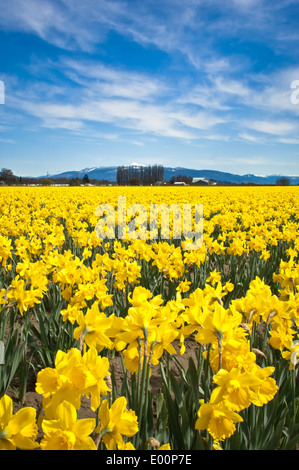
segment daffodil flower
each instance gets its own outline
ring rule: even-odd
[[[230,437],[236,430],[235,423],[241,422],[243,421],[242,417],[235,412],[229,409],[225,406],[223,402],[219,403],[214,403],[214,397],[213,392],[211,396],[210,402],[202,404],[198,411],[198,418],[195,424],[195,429],[200,430],[207,430],[216,442],[222,441]]]
[[[12,400],[9,396],[5,395],[0,399],[0,450],[14,450],[17,448],[25,450],[31,450],[40,446],[36,441],[38,430],[36,422],[36,410],[32,407],[25,407],[13,414],[13,405]]]
[[[107,399],[103,401],[100,407],[98,415],[99,419],[99,424],[96,431],[101,433],[101,438],[105,444],[106,448],[109,450],[114,450],[116,445],[122,448],[124,444],[123,436],[131,437],[138,432],[138,421],[134,411],[127,409],[127,402],[125,397],[120,397],[114,401],[110,408],[109,407]]]
[[[90,435],[93,433],[96,424],[95,419],[91,418],[81,419],[77,419],[77,412],[75,407],[69,402],[64,401],[56,408],[56,419],[43,419],[42,424],[42,428],[44,435],[40,445],[42,450],[97,450],[97,448],[94,441]]]

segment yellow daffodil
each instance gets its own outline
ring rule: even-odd
[[[39,300],[40,293],[39,289],[35,289],[31,288],[26,290],[26,284],[24,279],[20,279],[17,275],[13,281],[12,281],[9,289],[7,293],[7,297],[9,301],[17,303],[17,306],[21,315],[36,304],[40,303],[40,298]]]
[[[114,401],[110,408],[107,400],[104,400],[101,405],[98,414],[99,420],[99,424],[96,431],[100,432],[101,438],[105,444],[106,448],[109,450],[114,450],[118,446],[123,446],[124,444],[123,436],[131,437],[138,432],[138,421],[134,411],[127,409],[127,402],[125,397],[120,397]]]
[[[212,285],[214,285],[221,281],[221,273],[216,271],[216,269],[212,272],[211,272],[206,281]]]
[[[5,395],[0,399],[0,450],[14,450],[17,448],[27,450],[31,450],[40,446],[36,441],[38,430],[36,422],[36,410],[32,407],[25,407],[13,414],[13,405],[12,400],[9,396]]]
[[[299,340],[293,340],[287,349],[282,352],[282,357],[285,359],[290,361],[290,365],[289,366],[290,370],[295,370],[297,364],[299,360]]]
[[[77,419],[77,412],[75,407],[70,403],[64,401],[55,409],[55,415],[56,419],[43,419],[42,424],[42,428],[44,435],[40,445],[42,450],[97,450],[94,440],[90,436],[95,428],[96,422],[94,418]]]
[[[42,396],[44,437],[41,448],[95,448],[90,436],[92,424],[76,417],[84,397],[89,399],[92,412],[100,408],[98,436],[108,448],[133,449],[132,443],[126,440],[139,431],[136,417],[122,397],[113,403],[114,391],[110,382],[110,357],[116,355],[132,378],[132,384],[144,385],[137,373],[147,371],[146,380],[167,352],[170,364],[178,350],[181,355],[185,354],[189,342],[200,355],[200,362],[213,374],[211,399],[199,408],[196,426],[198,430],[207,430],[214,439],[213,448],[232,435],[241,419],[237,413],[252,405],[260,408],[274,398],[278,389],[273,376],[278,357],[294,377],[298,362],[299,292],[298,187],[260,187],[170,187],[83,187],[77,188],[49,187],[32,188],[28,187],[0,188],[1,215],[0,220],[0,338],[8,341],[19,333],[22,342],[27,334],[34,358],[48,361],[48,350],[56,354],[55,366],[39,369],[35,390]],[[130,238],[129,229],[122,239],[119,231],[110,231],[111,238],[102,239],[97,236],[97,206],[104,203],[115,209],[115,221],[138,226],[138,214],[117,214],[118,197],[125,195],[128,205],[139,202],[148,210],[152,201],[164,207],[158,221],[157,239],[152,237],[150,210],[145,218],[145,238]],[[5,448],[32,448],[37,445],[35,441],[36,430],[33,410],[27,407],[13,415],[9,399],[4,396],[0,403],[0,447]],[[166,225],[167,209],[175,201],[181,209],[184,204],[199,203],[203,205],[204,221],[202,238],[193,251],[188,249],[189,235],[177,232],[178,222],[186,222],[186,218],[173,215],[169,218],[169,232]],[[73,341],[78,340],[78,348],[66,346]],[[192,212],[190,227],[195,228],[195,218]],[[58,332],[56,349],[53,337]],[[11,349],[9,343],[5,349],[7,354]]]
[[[89,347],[95,347],[98,352],[102,351],[105,347],[109,349],[113,349],[113,343],[111,339],[107,335],[107,331],[111,328],[113,321],[113,317],[111,314],[108,318],[104,313],[99,311],[98,303],[94,302],[91,308],[87,310],[85,316],[81,310],[78,315],[76,320],[79,326],[74,330],[74,338],[78,340],[81,334],[83,335],[84,341]]]
[[[272,399],[276,393],[278,388],[275,381],[269,377],[274,371],[274,367],[269,367],[262,369],[255,365],[251,371],[243,371],[238,368],[232,369],[229,372],[223,369],[219,370],[213,378],[214,383],[218,385],[214,390],[214,402],[223,402],[227,408],[236,411],[241,411],[241,410],[249,407],[252,402],[259,407]]]
[[[41,370],[37,375],[36,388],[37,393],[43,395],[43,401],[44,407],[50,417],[50,410],[54,410],[62,401],[67,401],[74,405],[76,409],[80,409],[81,401],[81,397],[85,395],[91,398],[91,408],[95,409],[99,407],[101,394],[105,395],[110,390],[105,379],[109,374],[109,362],[107,358],[99,356],[95,348],[91,347],[87,352],[82,355],[79,350],[74,348],[66,353],[62,351],[58,351],[55,362],[55,368],[46,368]]]
[[[230,437],[234,433],[236,428],[235,424],[243,421],[240,415],[233,411],[229,409],[222,403],[214,403],[214,398],[212,393],[210,402],[201,405],[198,411],[198,418],[195,424],[195,429],[200,430],[207,430],[216,442],[222,441]]]

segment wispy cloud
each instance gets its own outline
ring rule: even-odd
[[[90,92],[90,94],[95,95],[109,97],[130,98],[140,100],[146,100],[156,95],[161,95],[166,92],[167,87],[157,80],[142,73],[137,73],[133,71],[124,70],[124,68],[110,67],[98,62],[92,61],[78,61],[67,59],[62,59],[59,64],[54,65],[61,68],[63,73],[74,82],[78,84],[84,88],[86,93]]]
[[[21,0],[12,0],[1,5],[0,16],[0,24],[4,30],[18,31],[22,31],[35,34],[44,40],[62,49],[71,50],[81,49],[82,50],[91,51],[97,41],[104,37],[107,30],[102,23],[102,29],[97,29],[92,19],[88,20],[87,11],[82,8],[76,11],[71,8],[70,2],[66,1],[36,0],[28,0],[25,2]],[[77,2],[79,8],[81,4]]]
[[[277,136],[284,135],[294,131],[298,129],[298,125],[294,123],[282,121],[279,122],[275,121],[252,121],[254,122],[249,122],[247,125],[249,128],[254,130],[260,132]]]
[[[143,45],[151,45],[168,52],[175,51],[185,55],[194,65],[218,68],[219,71],[227,68],[233,57],[223,58],[217,50],[219,37],[246,37],[253,32],[276,46],[276,38],[285,37],[286,43],[290,38],[289,26],[280,20],[279,12],[287,6],[299,7],[296,0],[289,2],[285,1],[269,3],[265,0],[233,0],[226,2],[219,0],[211,0],[208,8],[204,0],[165,0],[159,3],[148,0],[141,1],[133,0],[87,0],[80,2],[72,0],[11,0],[1,5],[0,16],[0,25],[6,30],[31,32],[48,42],[66,50],[80,49],[90,52],[106,39],[108,32],[114,31]],[[213,50],[214,54],[212,62],[207,60]],[[296,20],[290,16],[290,22]],[[200,47],[202,41],[206,47]],[[218,14],[214,15],[215,10]]]
[[[285,144],[287,144],[298,145],[299,143],[299,139],[297,138],[280,138],[279,137],[278,142]]]
[[[243,132],[239,134],[239,137],[244,140],[246,141],[253,142],[255,143],[260,141],[260,140],[257,136],[249,134],[245,132]]]
[[[71,131],[94,132],[93,127],[87,127],[91,124],[100,123],[112,125],[116,128],[128,129],[139,134],[150,134],[159,136],[190,140],[200,138],[198,131],[211,129],[226,121],[209,109],[194,109],[194,104],[180,98],[180,94],[184,91],[179,87],[166,83],[164,78],[153,78],[149,75],[121,69],[117,67],[108,66],[93,60],[85,61],[79,61],[62,58],[57,62],[47,62],[46,67],[43,63],[40,68],[45,67],[49,70],[56,70],[67,78],[63,86],[54,85],[50,86],[45,82],[31,82],[26,85],[23,83],[19,85],[15,95],[10,98],[10,105],[16,110],[21,110],[25,113],[41,120],[42,127],[62,129]],[[35,72],[39,66],[35,63]]]
[[[279,117],[279,112],[294,111],[289,98],[290,90],[281,89],[279,96],[277,75],[269,76],[267,81],[264,75],[253,75],[249,78],[239,80],[223,75],[205,75],[205,84],[192,83],[188,88],[182,83],[166,82],[164,77],[152,78],[150,74],[127,70],[123,68],[110,66],[95,60],[82,61],[62,57],[57,61],[39,65],[50,71],[57,71],[65,77],[65,81],[62,85],[40,81],[19,84],[9,102],[12,107],[39,119],[43,127],[77,132],[94,133],[93,123],[101,123],[113,125],[117,134],[117,128],[128,129],[137,133],[191,140],[204,139],[228,141],[228,133],[222,130],[236,129],[232,137],[249,142],[262,143],[261,133],[271,136],[286,136],[292,140],[298,127],[290,118],[286,120]],[[287,92],[289,101],[284,104],[278,101],[275,113],[278,118],[273,116],[274,99],[282,95],[286,98]],[[240,106],[243,110],[248,109],[252,115],[252,120],[239,119]],[[284,87],[287,83],[287,78],[296,75],[284,72]],[[210,137],[200,132],[210,130]],[[102,132],[102,138],[112,133]],[[249,135],[248,129],[256,132]],[[34,71],[38,71],[37,63]],[[253,87],[258,82],[258,88]]]

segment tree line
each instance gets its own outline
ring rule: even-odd
[[[78,177],[72,178],[65,178],[67,177],[55,178],[48,177],[41,178],[25,177],[14,175],[13,171],[6,168],[2,168],[0,174],[0,185],[11,186],[42,185],[40,186],[61,185],[76,186],[85,185],[89,184],[94,186],[107,185],[113,185],[117,184],[107,180],[98,180],[93,178],[89,178],[88,174],[85,174],[82,179]]]
[[[163,182],[164,178],[164,167],[161,165],[136,166],[133,165],[129,166],[119,166],[117,169],[117,185],[149,185],[154,184],[158,182]]]
[[[159,182],[172,185],[176,182],[184,182],[189,185],[209,184],[206,182],[192,183],[192,178],[184,175],[173,176],[169,181],[164,180],[164,168],[162,165],[144,166],[131,166],[119,166],[117,169],[117,182],[113,182],[105,180],[90,179],[86,173],[83,178],[52,178],[48,177],[42,178],[35,178],[16,176],[11,169],[6,168],[2,168],[0,174],[0,185],[10,186],[37,185],[47,186],[55,184],[59,184],[71,186],[76,186],[89,184],[94,186],[109,185],[126,185],[130,186],[139,185],[151,185]],[[289,178],[282,176],[277,179],[275,183],[278,186],[288,186],[292,184]],[[235,186],[240,184],[220,181],[215,181],[216,185],[227,186]],[[260,186],[256,183],[242,183],[241,186]]]

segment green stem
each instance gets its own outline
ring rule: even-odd
[[[146,388],[147,366],[148,358],[147,353],[147,349],[148,333],[146,329],[144,329],[144,344],[143,365],[140,380],[140,388],[138,398],[137,408],[137,412],[139,427],[139,431],[136,435],[135,444],[135,448],[138,448],[140,444],[140,440],[142,427],[143,416],[144,406],[144,395]],[[140,375],[140,369],[139,372]]]
[[[208,345],[207,356],[205,360],[204,369],[205,386],[204,389],[204,398],[205,402],[208,402],[210,397],[210,368],[209,363],[210,349],[210,345]]]
[[[121,353],[121,360],[124,377],[125,386],[126,394],[130,408],[135,409],[136,401],[136,392],[137,394],[136,388],[137,390],[136,383],[136,379],[135,374],[132,374],[131,379],[131,394],[130,391],[128,380],[126,367],[125,367],[123,355]]]
[[[292,382],[292,413],[294,417],[296,413],[296,374],[296,368],[294,367],[295,368],[291,371],[290,371],[292,375],[291,374],[292,379],[291,384]]]
[[[256,325],[255,321],[253,321],[252,324],[252,330],[250,340],[250,351],[252,351],[252,349],[254,346],[255,341]]]

